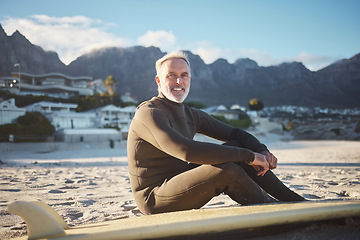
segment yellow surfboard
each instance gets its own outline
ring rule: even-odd
[[[155,239],[217,233],[244,229],[264,227],[288,224],[335,219],[347,217],[360,216],[360,201],[337,201],[288,203],[247,206],[202,209],[176,212],[159,214],[115,220],[83,226],[75,227],[69,227],[58,213],[48,205],[40,202],[35,202],[15,201],[8,206],[8,212],[21,216],[25,220],[28,230],[28,237],[24,237],[19,239],[111,239]]]

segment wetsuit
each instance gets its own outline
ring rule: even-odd
[[[238,128],[234,128],[215,119],[204,112],[169,100],[161,94],[139,105],[129,129],[127,148],[131,186],[135,200],[141,212],[147,214],[200,208],[215,196],[223,192],[229,195],[232,199],[241,204],[246,204],[276,201],[265,192],[266,191],[276,198],[285,201],[299,201],[304,199],[290,190],[279,181],[270,170],[262,177],[258,177],[255,170],[249,165],[254,159],[254,152],[268,151],[266,147],[250,134]],[[192,139],[197,132],[228,143],[224,145],[196,141]],[[283,189],[279,194],[277,188]]]

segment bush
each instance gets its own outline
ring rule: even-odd
[[[1,141],[8,141],[9,135],[14,135],[14,141],[19,142],[32,142],[45,141],[50,136],[52,136],[55,131],[54,127],[41,113],[37,112],[27,112],[26,114],[18,118],[16,123],[10,124],[0,125]]]
[[[109,145],[110,143],[110,148],[114,148],[114,140],[110,139]]]
[[[253,100],[252,98],[249,102],[249,109],[252,110],[258,111],[263,109],[264,107],[264,106],[263,102],[255,98]]]
[[[234,127],[241,128],[245,129],[251,126],[252,122],[250,118],[249,118],[247,114],[245,115],[247,116],[237,120],[228,120],[223,116],[221,116],[211,115],[218,120],[228,124]]]
[[[229,124],[235,127],[242,128],[246,129],[247,128],[251,126],[252,122],[250,118],[246,118],[246,119],[233,120],[229,120]]]
[[[184,102],[184,104],[190,107],[197,108],[197,109],[201,109],[206,107],[205,105],[199,102],[195,102],[189,101],[191,102]]]

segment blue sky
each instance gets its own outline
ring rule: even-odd
[[[159,47],[163,52],[180,49],[187,50],[199,55],[208,64],[219,58],[226,58],[231,64],[238,58],[249,58],[254,60],[261,66],[277,65],[283,62],[296,61],[302,62],[309,70],[318,70],[342,58],[349,58],[360,53],[360,1],[356,0],[244,0],[185,0],[181,1],[157,0],[103,0],[99,1],[89,0],[63,0],[59,1],[43,0],[0,0],[0,22],[8,36],[18,30],[33,43],[42,47],[46,50],[56,51],[63,62],[68,64],[82,54],[98,48],[110,46],[127,47],[139,45]]]

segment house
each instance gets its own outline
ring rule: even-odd
[[[86,128],[93,128],[97,127],[95,113],[80,113],[74,112],[78,105],[70,103],[58,103],[42,101],[26,106],[26,110],[30,112],[35,111],[42,113],[54,126],[56,130],[63,129]]]
[[[104,83],[102,79],[95,79],[97,80],[90,81],[88,84],[89,87],[93,89],[95,95],[95,93],[97,93],[101,95],[102,93],[107,92],[107,90],[104,85]]]
[[[32,104],[20,109],[16,107],[13,99],[11,100],[0,103],[1,117],[2,124],[11,122],[19,116],[23,115],[27,112],[40,112],[50,121],[57,131],[55,135],[57,140],[74,142],[79,141],[80,137],[84,141],[91,141],[107,139],[105,135],[110,134],[113,140],[118,139],[119,135],[124,140],[127,136],[127,135],[131,121],[136,111],[136,106],[130,106],[121,108],[111,104],[97,109],[86,112],[76,112],[77,104],[69,103],[59,103],[43,101]],[[120,129],[120,131],[114,129],[110,130],[103,127],[116,127]],[[7,113],[11,110],[11,114]]]
[[[112,140],[116,141],[127,138],[129,127],[136,110],[136,106],[130,106],[123,108],[121,108],[111,104],[100,108],[82,113],[73,113],[55,112],[51,114],[53,124],[56,124],[63,115],[62,121],[55,127],[61,126],[62,129],[56,132],[55,137],[56,141],[73,142],[105,141]],[[113,129],[103,127],[116,127],[120,129],[120,131]]]
[[[131,95],[129,92],[126,93],[121,96],[121,101],[127,103],[125,102],[134,103],[136,104],[138,101],[132,96]]]
[[[27,111],[37,111],[43,113],[55,127],[57,129],[69,129],[90,128],[94,128],[115,127],[120,128],[123,132],[127,132],[132,119],[134,115],[136,110],[136,106],[130,106],[123,108],[121,108],[111,104],[97,109],[84,112],[76,112],[77,104],[67,103],[58,103],[42,101],[27,106],[25,107]]]
[[[61,111],[66,112],[75,111],[78,105],[77,104],[67,103],[58,103],[52,102],[42,101],[27,106],[25,107],[27,111],[31,112],[35,112],[35,111],[43,113],[52,113],[56,111]]]
[[[106,126],[117,127],[125,131],[127,131],[129,127],[131,121],[134,115],[136,110],[136,106],[130,106],[123,108],[117,107],[111,104],[91,111],[95,111],[97,120],[98,122],[98,126],[104,127]]]
[[[11,99],[3,101],[0,104],[0,125],[5,124],[13,123],[17,118],[26,114],[26,109],[24,108],[20,108],[16,107],[15,103],[15,99]]]
[[[84,95],[93,95],[94,90],[91,88],[90,83],[93,77],[85,76],[74,77],[59,73],[34,74],[19,72],[11,72],[12,76],[0,78],[0,87],[3,89],[8,90],[17,94],[26,94],[41,95],[45,95],[64,98],[68,98],[72,96]]]
[[[121,113],[122,111],[120,122],[120,127],[122,134],[123,132],[123,136],[126,140],[127,136],[131,122],[134,116],[136,110],[136,106],[126,106],[128,107],[121,108]]]
[[[231,120],[238,120],[240,116],[241,110],[237,109],[227,109],[224,105],[221,105],[217,106],[213,106],[202,110],[205,112],[209,114],[209,115],[222,116],[226,118],[224,119]]]
[[[83,129],[96,128],[96,118],[94,113],[86,113],[80,112],[82,113],[74,112],[66,112],[58,111],[47,115],[47,117],[57,130],[62,129]]]

